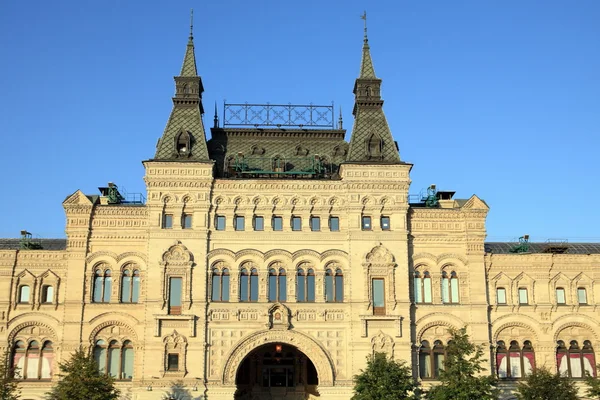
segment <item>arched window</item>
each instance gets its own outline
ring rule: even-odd
[[[328,268],[325,274],[325,282],[326,302],[343,302],[343,274],[340,268],[336,269],[335,275],[332,270]]]
[[[21,303],[29,303],[30,297],[30,287],[27,285],[23,285],[19,287],[19,295],[18,302]]]
[[[140,281],[140,275],[139,270],[135,269],[132,273],[129,269],[124,269],[121,282],[121,302],[126,303],[137,303],[139,299]]]
[[[94,360],[95,360],[101,373],[109,374],[114,378],[120,380],[130,380],[133,376],[133,371],[134,349],[131,341],[126,340],[121,344],[113,339],[107,347],[106,341],[100,339],[96,341],[93,351]]]
[[[430,273],[427,271],[424,272],[422,277],[419,271],[416,271],[414,275],[414,287],[415,303],[431,303],[432,301],[431,278]]]
[[[214,268],[212,272],[212,301],[229,301],[229,289],[230,277],[229,270],[224,267],[222,271],[218,268]]]
[[[254,302],[258,301],[258,273],[256,269],[252,268],[249,273],[247,269],[243,268],[240,273],[240,301],[245,302],[249,301]]]
[[[521,378],[531,373],[535,367],[535,354],[531,342],[527,340],[525,340],[522,349],[517,341],[511,341],[508,349],[503,341],[499,341],[496,350],[496,366],[498,377],[504,379],[516,379]]]
[[[269,271],[269,280],[268,297],[269,301],[286,301],[287,297],[286,290],[286,272],[282,267],[278,270],[271,268]]]
[[[45,304],[53,303],[54,299],[54,290],[53,286],[49,285],[43,285],[42,288],[40,295],[40,303]]]
[[[299,268],[297,272],[297,302],[315,302],[315,277],[314,270],[310,268],[305,273],[303,269]]]
[[[440,372],[443,368],[445,357],[445,349],[442,342],[438,340],[436,340],[432,349],[428,341],[423,341],[419,350],[419,367],[420,377],[423,379],[438,379]]]
[[[93,302],[110,302],[111,293],[112,289],[112,284],[111,269],[103,270],[99,268],[95,272],[94,277],[93,298]]]
[[[578,304],[583,305],[587,305],[587,295],[586,288],[580,287],[578,289],[577,287],[577,292]]]
[[[561,287],[557,287],[559,288],[556,288],[556,300],[557,304],[561,305],[565,305],[566,303],[565,289]]]
[[[574,340],[571,341],[569,347],[567,348],[563,340],[557,342],[557,362],[558,370],[561,375],[576,378],[580,378],[585,377],[588,373],[592,376],[596,376],[595,360],[595,356],[590,340],[585,340],[583,344],[583,348],[580,348],[578,342]]]
[[[32,340],[27,347],[24,341],[18,340],[13,347],[13,366],[15,369],[15,377],[19,379],[35,380],[42,379],[50,379],[52,375],[52,369],[53,351],[52,342],[46,340],[41,348],[38,341]]]
[[[451,272],[449,276],[445,270],[442,274],[442,303],[459,303],[459,284],[458,277],[455,271]]]

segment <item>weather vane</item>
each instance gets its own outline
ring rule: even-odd
[[[362,18],[364,21],[364,39],[365,43],[368,41],[367,36],[367,14],[365,10],[361,16],[361,20]]]

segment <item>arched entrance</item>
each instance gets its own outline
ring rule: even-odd
[[[310,358],[293,345],[282,343],[269,343],[260,346],[248,354],[242,361],[237,370],[235,382],[237,388],[235,398],[240,400],[275,399],[305,399],[317,397],[318,376],[316,368]]]

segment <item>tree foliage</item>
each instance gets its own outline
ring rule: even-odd
[[[399,362],[387,357],[385,353],[377,353],[368,357],[366,369],[354,377],[354,395],[351,400],[394,400],[415,399],[415,393],[418,389],[418,385],[412,377],[411,369],[403,361]]]
[[[578,391],[574,381],[561,375],[552,373],[545,368],[540,367],[535,369],[532,373],[523,378],[521,382],[518,383],[516,395],[519,400],[576,400],[580,398],[577,395]]]
[[[0,400],[18,400],[20,397],[20,390],[18,387],[18,383],[15,378],[15,375],[19,373],[19,371],[14,369],[11,362],[10,354],[7,350],[0,358]]]
[[[485,362],[483,346],[471,343],[464,327],[458,330],[450,329],[451,339],[446,349],[446,355],[443,368],[439,375],[441,383],[430,390],[427,394],[427,399],[434,400],[497,400],[496,378],[488,374],[482,374],[487,370],[482,366]]]
[[[72,356],[69,360],[59,364],[61,380],[46,394],[48,400],[115,400],[119,398],[119,392],[114,386],[114,381],[111,376],[100,372],[96,363],[92,355],[80,348]]]
[[[594,399],[598,399],[600,400],[600,377],[597,375],[600,375],[600,365],[599,363],[596,367],[598,372],[596,377],[595,377],[588,375],[586,378],[586,383],[588,386],[586,394],[591,398]]]

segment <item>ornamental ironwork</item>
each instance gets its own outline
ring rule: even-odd
[[[299,105],[257,104],[252,104],[246,103],[242,104],[224,103],[224,112],[223,125],[232,127],[236,126],[271,127],[325,128],[334,129],[334,105]]]

